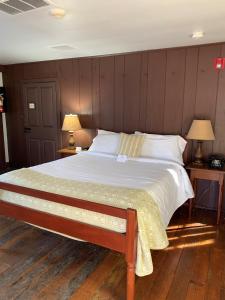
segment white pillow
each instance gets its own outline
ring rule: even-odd
[[[143,134],[145,135],[145,139],[142,147],[141,156],[167,160],[170,160],[178,163],[182,165],[184,164],[183,161],[183,157],[182,155],[184,151],[187,142],[181,137],[177,135],[163,135],[147,134]],[[137,134],[142,134],[139,132],[134,132]]]
[[[117,134],[119,134],[114,132],[101,129],[98,129],[97,131],[99,136],[99,134]]]
[[[158,139],[165,139],[170,138],[176,140],[177,140],[180,150],[182,153],[182,155],[184,151],[187,143],[187,141],[179,135],[164,135],[152,134],[144,133],[137,131],[135,131],[135,134],[146,134],[149,138]]]
[[[102,153],[111,154],[117,154],[119,146],[120,140],[120,135],[118,134],[98,134],[93,140],[93,142],[89,149],[89,151],[93,151]]]

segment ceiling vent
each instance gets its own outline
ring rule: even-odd
[[[48,6],[49,4],[47,1],[41,0],[0,0],[0,11],[2,11],[8,14],[13,15],[14,15],[29,11],[34,10],[41,7]]]

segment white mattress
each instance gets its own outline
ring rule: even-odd
[[[167,226],[175,210],[185,202],[189,198],[193,198],[193,190],[186,172],[184,168],[178,164],[170,161],[142,158],[137,158],[128,160],[125,162],[119,162],[116,160],[116,156],[85,151],[76,155],[54,161],[30,168],[44,174],[61,178],[66,179],[105,184],[109,185],[143,189],[149,193],[158,205],[165,228]]]

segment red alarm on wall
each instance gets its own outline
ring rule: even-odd
[[[6,105],[5,92],[4,87],[0,87],[0,113],[2,113],[6,111]]]
[[[225,58],[219,57],[221,58],[216,58],[214,61],[214,68],[217,70],[223,70],[225,67]]]
[[[0,113],[4,112],[4,108],[3,104],[4,100],[3,96],[0,94]]]

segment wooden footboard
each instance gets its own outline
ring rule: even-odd
[[[0,215],[3,215],[14,218],[18,220],[26,222],[51,230],[93,243],[119,252],[125,255],[127,266],[127,300],[134,300],[135,280],[135,272],[137,243],[137,217],[136,210],[130,209],[123,209],[74,198],[28,188],[11,184],[0,182],[0,189],[53,202],[59,203],[83,209],[108,215],[124,219],[126,220],[126,233],[123,234],[96,226],[83,223],[51,214],[32,209],[0,200]]]

